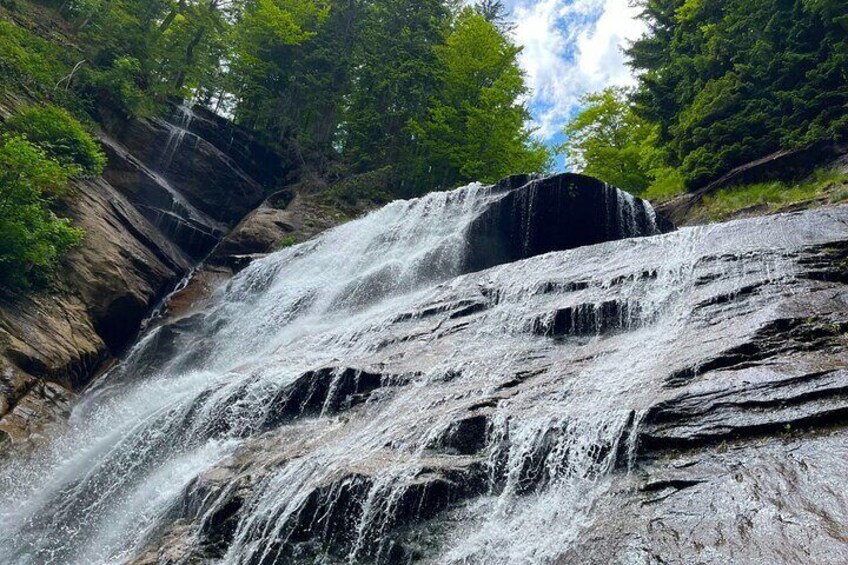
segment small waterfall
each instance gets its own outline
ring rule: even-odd
[[[170,131],[162,152],[158,167],[158,171],[167,171],[172,164],[175,156],[185,139],[187,135],[191,135],[189,129],[194,118],[193,110],[184,103],[176,106],[176,118],[173,122],[165,122],[169,127]]]
[[[827,241],[829,229],[786,217],[686,230],[649,238],[623,240],[547,254],[469,274],[469,230],[509,193],[475,184],[458,190],[390,204],[384,209],[254,263],[215,294],[212,308],[146,334],[123,363],[87,392],[72,414],[69,430],[48,450],[25,462],[7,462],[0,470],[0,562],[28,564],[137,562],[208,562],[234,564],[378,562],[499,563],[551,563],[592,520],[592,505],[607,494],[610,475],[628,470],[638,452],[639,424],[648,406],[664,393],[669,367],[721,350],[722,342],[702,339],[715,298],[755,286],[760,289],[717,330],[725,339],[752,331],[778,305],[796,274],[793,251]],[[636,233],[645,203],[617,194],[617,218]],[[686,345],[698,341],[697,353]]]

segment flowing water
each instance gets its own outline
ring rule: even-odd
[[[416,559],[437,563],[545,563],[554,560],[591,521],[593,502],[605,495],[611,473],[626,471],[636,452],[639,423],[647,407],[661,394],[668,369],[721,350],[726,341],[751,331],[783,298],[796,269],[791,254],[800,247],[827,241],[829,226],[780,217],[614,242],[536,257],[474,274],[463,274],[468,226],[501,194],[485,186],[474,186],[398,203],[257,262],[216,293],[212,306],[202,313],[147,333],[122,363],[87,391],[73,413],[69,429],[49,450],[0,469],[0,563],[123,563],[179,538],[172,562],[189,558],[202,540],[202,531],[239,491],[239,506],[228,541],[207,559],[223,563],[399,561],[396,546],[414,547]],[[753,286],[761,289],[748,309],[714,330],[719,339],[698,339],[722,302],[710,300]],[[378,376],[371,386],[345,392],[352,378],[364,379],[365,370]],[[634,203],[622,196],[623,223]],[[698,342],[697,356],[685,345]]]

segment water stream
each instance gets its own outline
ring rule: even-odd
[[[619,241],[542,256],[476,273],[463,274],[468,226],[502,193],[476,185],[398,203],[253,264],[217,293],[210,308],[178,322],[147,333],[120,365],[88,391],[74,410],[68,431],[33,459],[0,467],[0,563],[127,563],[177,537],[172,562],[188,562],[203,543],[203,530],[239,490],[239,508],[227,542],[206,559],[222,563],[357,562],[410,560],[397,546],[415,547],[415,560],[437,563],[548,563],[592,520],[592,502],[603,496],[612,472],[626,472],[637,450],[638,425],[645,409],[661,394],[668,367],[720,351],[725,341],[749,332],[778,304],[795,272],[792,251],[827,239],[825,229],[781,217]],[[753,285],[761,289],[750,308],[712,331],[721,338],[699,340],[697,355],[686,349],[712,321],[703,304]],[[376,375],[373,385],[346,392],[351,378],[364,379],[360,370]],[[318,397],[322,374],[328,379],[327,389]]]

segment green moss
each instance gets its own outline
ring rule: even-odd
[[[275,248],[278,251],[291,247],[299,243],[297,238],[293,236],[287,236],[278,242]]]
[[[721,190],[713,196],[704,197],[704,207],[711,220],[722,220],[742,210],[763,206],[773,211],[794,203],[815,199],[823,196],[840,185],[848,183],[848,174],[830,169],[821,169],[802,181],[793,183],[777,181],[740,186]],[[842,188],[835,191],[833,195],[846,190]]]

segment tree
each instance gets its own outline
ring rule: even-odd
[[[263,132],[266,137],[279,141],[289,133],[287,113],[280,105],[281,100],[286,99],[295,80],[292,63],[296,56],[292,48],[314,37],[327,15],[328,6],[309,0],[248,0],[241,5],[233,36],[234,42],[229,83],[237,100],[236,117],[240,123]]]
[[[634,194],[650,197],[664,197],[682,191],[682,180],[677,172],[664,164],[665,159],[661,149],[657,147],[657,128],[638,115],[629,99],[631,90],[612,87],[603,91],[585,96],[582,100],[583,109],[569,122],[564,131],[567,140],[561,148],[565,154],[569,165],[580,172],[600,179]]]
[[[68,220],[57,218],[49,208],[52,198],[64,191],[68,180],[67,172],[57,163],[48,158],[45,152],[22,137],[7,135],[0,140],[0,283],[8,287],[27,287],[43,281],[54,267],[62,254],[79,243],[83,235],[81,230],[72,228]]]
[[[169,13],[154,33],[155,39],[155,56],[158,61],[156,74],[162,78],[161,83],[166,95],[185,97],[191,92],[202,86],[202,80],[226,58],[229,23],[226,15],[222,9],[223,0],[203,0],[192,2],[188,0],[181,0]]]
[[[357,173],[392,165],[396,170],[399,184],[404,184],[410,173],[404,169],[416,153],[417,143],[409,129],[410,122],[422,119],[437,88],[437,61],[434,47],[442,43],[451,14],[443,0],[375,0],[365,4],[356,27],[357,38],[351,62],[353,71],[345,111],[342,117],[340,142],[345,158]]]
[[[567,140],[561,148],[565,153],[569,166],[585,174],[596,177],[635,194],[642,194],[651,185],[651,173],[643,167],[642,156],[643,148],[651,132],[651,126],[633,112],[628,99],[628,91],[620,88],[609,88],[601,92],[585,96],[581,101],[583,108],[567,125],[564,132]]]
[[[839,140],[848,137],[848,22],[843,0],[642,0],[643,17],[651,30],[628,51],[639,77],[639,88],[634,98],[641,116],[658,126],[658,141],[667,149],[668,165],[679,166],[689,188],[699,188],[734,167],[781,149],[805,146],[820,140]]]
[[[509,11],[502,0],[481,0],[476,3],[474,8],[481,16],[494,25],[504,33],[512,31],[514,27],[509,18]]]
[[[440,81],[436,96],[432,100],[426,117],[415,125],[415,132],[423,149],[420,168],[426,168],[427,174],[420,180],[434,186],[449,187],[461,181],[476,180],[491,182],[515,172],[543,172],[549,167],[549,156],[545,148],[533,140],[532,133],[526,126],[530,114],[520,99],[527,91],[517,58],[521,50],[492,23],[472,9],[465,9],[459,15],[444,45],[435,47]]]

